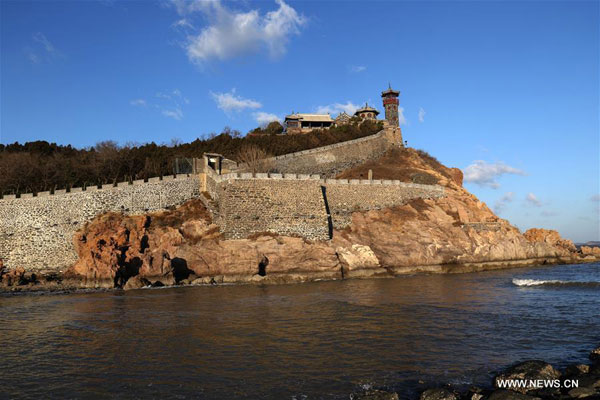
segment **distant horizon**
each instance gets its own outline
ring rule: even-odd
[[[577,243],[600,239],[600,96],[598,92],[600,63],[600,4],[596,2],[372,2],[304,2],[279,0],[262,2],[196,1],[171,0],[150,2],[122,1],[60,2],[0,1],[1,95],[0,143],[44,141],[86,149],[101,141],[167,144],[174,138],[187,143],[228,126],[244,134],[263,123],[281,119],[291,112],[351,112],[367,102],[382,112],[380,93],[389,85],[400,92],[400,123],[408,146],[426,150],[447,166],[460,168],[465,174],[465,188],[522,231],[532,227],[553,229]]]

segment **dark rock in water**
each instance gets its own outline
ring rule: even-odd
[[[161,287],[166,286],[160,281],[154,281],[156,282],[152,283],[152,287]]]
[[[591,351],[589,358],[592,362],[594,364],[600,364],[600,346]]]
[[[591,388],[596,389],[600,389],[600,375],[592,374],[584,374],[584,375],[577,377],[577,380],[580,388],[583,387]]]
[[[594,389],[585,387],[578,387],[580,388],[576,388],[569,390],[568,394],[570,397],[579,399],[581,398],[585,398],[596,395],[597,393]]]
[[[399,400],[397,393],[384,391],[380,390],[369,390],[359,394],[355,394],[351,396],[351,400]]]
[[[435,388],[433,389],[429,389],[423,392],[420,397],[420,400],[458,400],[458,395],[449,390],[445,388]]]
[[[509,367],[506,371],[495,378],[495,386],[499,387],[498,382],[501,380],[549,380],[559,379],[561,375],[559,371],[544,361],[538,360],[529,360]],[[510,389],[524,394],[530,391],[539,389],[535,387],[519,387]]]
[[[472,386],[468,389],[467,393],[461,398],[468,400],[479,400],[483,398],[485,394],[483,389],[478,387]]]
[[[573,364],[575,365],[570,365],[566,367],[564,375],[566,377],[575,377],[584,374],[589,373],[590,369],[591,368],[587,365],[583,364]]]
[[[487,400],[529,400],[540,399],[539,397],[535,397],[519,393],[509,390],[500,389],[495,391],[491,393]]]
[[[539,397],[544,399],[553,398],[557,398],[561,396],[561,389],[558,387],[547,387],[545,388],[539,388],[532,390],[528,392],[528,395],[531,396]]]
[[[136,289],[152,285],[152,284],[148,279],[141,277],[138,275],[128,279],[123,288],[125,290]]]

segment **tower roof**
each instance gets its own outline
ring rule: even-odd
[[[361,113],[368,112],[372,112],[376,114],[376,115],[379,114],[379,111],[372,107],[368,106],[368,103],[365,103],[365,106],[360,108],[356,110],[354,114],[357,115]]]
[[[285,121],[292,120],[298,120],[310,122],[332,122],[333,120],[329,114],[312,114],[296,113],[285,116]]]
[[[390,94],[395,96],[399,96],[400,92],[400,91],[393,90],[391,87],[391,84],[389,84],[388,87],[388,89],[382,92],[381,95],[383,97],[384,97]]]

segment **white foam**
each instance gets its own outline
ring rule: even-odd
[[[559,280],[546,280],[524,279],[518,279],[514,278],[512,281],[513,284],[517,286],[538,286],[548,284],[556,284],[567,283]]]
[[[572,281],[550,280],[521,279],[513,278],[512,283],[517,286],[522,287],[535,287],[540,286],[563,287],[572,287],[595,288],[600,288],[600,281]]]

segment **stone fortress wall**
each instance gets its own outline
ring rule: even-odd
[[[115,187],[74,188],[68,193],[59,189],[55,193],[23,194],[18,198],[7,196],[0,200],[0,257],[8,268],[23,267],[31,270],[50,269],[64,270],[76,261],[73,239],[74,233],[97,215],[109,211],[137,214],[163,209],[180,204],[192,198],[200,198],[211,212],[225,238],[241,238],[264,232],[303,237],[309,240],[329,240],[334,229],[341,229],[350,224],[352,211],[376,209],[403,204],[413,198],[436,198],[445,195],[440,186],[410,184],[397,181],[327,179],[336,172],[379,156],[392,146],[402,145],[394,128],[387,127],[375,135],[346,142],[277,157],[272,160],[276,169],[286,174],[255,174],[238,172],[219,175],[204,162],[198,174],[150,179],[146,182],[120,183]]]
[[[244,238],[254,234],[268,232],[279,234],[303,237],[310,240],[326,240],[330,239],[334,229],[342,229],[351,224],[352,213],[356,211],[365,211],[401,205],[413,199],[422,198],[438,198],[444,196],[444,190],[441,186],[406,183],[394,180],[327,179],[319,175],[293,174],[232,173],[221,175],[208,171],[206,189],[212,201],[204,199],[221,231],[226,238]]]
[[[391,145],[402,146],[402,138],[399,128],[391,127],[383,120],[384,129],[373,135],[335,144],[269,158],[265,161],[273,170],[283,173],[312,174],[319,174],[328,177],[333,177],[342,171],[367,161],[376,159],[388,150]],[[242,165],[239,170],[244,170]]]
[[[119,183],[116,187],[105,185],[100,190],[96,187],[74,188],[68,193],[63,190],[58,190],[53,194],[42,192],[35,197],[31,194],[24,194],[19,198],[7,196],[0,200],[0,257],[8,268],[20,267],[35,270],[48,268],[61,270],[73,264],[77,258],[73,242],[74,233],[86,223],[99,214],[109,211],[123,212],[127,214],[142,214],[148,211],[155,211],[179,204],[199,195],[199,181],[197,176],[177,175],[150,179],[145,184],[143,180]]]

